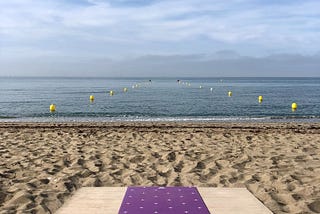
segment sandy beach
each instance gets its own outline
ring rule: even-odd
[[[269,208],[273,213],[320,213],[320,124],[302,123],[278,123],[272,124],[256,123],[95,123],[0,123],[0,213],[53,213],[81,187],[96,186],[127,186],[136,185],[222,187],[245,187]]]

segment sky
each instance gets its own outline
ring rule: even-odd
[[[315,0],[0,0],[0,76],[85,76],[140,77],[183,76],[194,77],[263,76],[304,77],[320,76],[320,0]]]

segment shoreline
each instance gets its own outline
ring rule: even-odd
[[[31,127],[29,128],[41,127],[88,127],[86,128],[93,127],[156,127],[163,128],[167,127],[190,128],[194,127],[215,128],[223,128],[227,127],[240,128],[260,128],[262,127],[275,128],[304,127],[314,129],[320,129],[320,123],[316,122],[259,122],[254,121],[246,122],[240,122],[226,121],[220,122],[204,121],[118,121],[96,122],[90,122],[92,121],[84,122],[22,122],[0,122],[0,128],[15,127]]]
[[[51,116],[43,117],[27,117],[23,118],[4,117],[0,117],[0,123],[137,123],[201,123],[320,123],[320,116],[314,115],[310,116],[302,115],[286,115],[284,116],[268,116],[244,117],[240,116],[228,117],[200,117],[195,116],[191,117],[49,117]]]
[[[317,213],[320,208],[320,146],[320,123],[236,123],[160,122],[88,122],[48,123],[0,122],[0,207],[1,213],[20,212],[29,212],[44,213],[55,212],[77,189],[87,186],[126,186],[137,185],[221,187],[245,187],[274,213],[288,212],[293,213]]]

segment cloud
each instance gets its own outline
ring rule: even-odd
[[[289,70],[310,70],[309,75],[314,75],[314,71],[319,65],[314,60],[314,55],[319,52],[320,24],[320,0],[285,0],[281,1],[235,0],[224,1],[218,0],[132,0],[50,0],[46,1],[34,0],[12,0],[10,1],[0,1],[0,57],[2,62],[0,75],[9,74],[9,70],[17,72],[23,68],[29,68],[29,74],[36,71],[41,75],[46,75],[47,65],[58,74],[64,74],[66,67],[70,66],[76,70],[93,70],[89,67],[97,69],[93,75],[110,75],[102,72],[107,69],[112,69],[122,75],[130,75],[129,70],[134,75],[147,75],[149,70],[161,72],[161,68],[169,72],[180,72],[185,71],[187,75],[198,74],[198,69],[202,71],[201,75],[221,75],[225,73],[229,75],[254,75],[248,71],[257,71],[260,76],[262,71],[270,67],[269,72],[275,70],[289,76]],[[283,53],[288,54],[288,58],[278,55]],[[111,59],[105,62],[97,59]],[[212,68],[219,68],[214,74]],[[238,67],[240,73],[235,72]],[[52,67],[53,62],[58,64]],[[271,62],[276,63],[272,67]]]
[[[234,45],[244,44],[257,46],[262,50],[285,50],[290,47],[296,50],[314,51],[311,44],[315,44],[320,36],[319,22],[320,11],[315,8],[320,8],[320,2],[315,0],[299,1],[284,1],[287,3],[273,3],[261,5],[260,1],[249,0],[245,1],[234,0],[226,1],[211,0],[159,1],[135,1],[131,3],[127,1],[92,1],[48,1],[14,0],[0,3],[1,10],[0,17],[1,36],[8,40],[27,41],[54,39],[66,39],[68,35],[83,38],[84,42],[88,42],[88,38],[101,42],[111,42],[107,39],[114,40],[118,39],[135,43],[139,41],[146,43],[157,42],[161,43],[170,42],[207,40],[209,44],[222,43]]]

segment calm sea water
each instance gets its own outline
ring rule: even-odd
[[[1,77],[0,82],[0,121],[139,121],[268,121],[281,121],[285,120],[294,121],[320,121],[320,78],[185,78],[181,78],[181,82],[190,84],[177,83],[177,78],[153,78],[151,84],[148,78],[141,79],[127,78],[8,78]],[[49,107],[52,102],[56,105],[56,113],[50,113]],[[292,113],[291,106],[292,102],[297,102],[298,110]],[[95,101],[90,104],[89,95],[95,95]],[[263,102],[258,104],[258,95],[263,95]],[[232,91],[233,97],[228,97],[228,91]],[[128,87],[128,93],[123,92],[124,87]],[[109,95],[110,90],[115,92],[114,96]],[[139,83],[139,88],[131,87]]]

